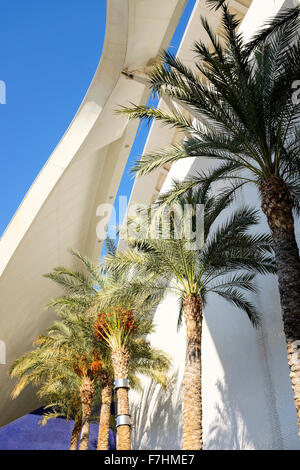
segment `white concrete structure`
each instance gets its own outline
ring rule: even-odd
[[[41,275],[59,264],[70,264],[71,260],[66,251],[68,247],[74,247],[97,260],[101,247],[96,238],[96,206],[114,199],[138,123],[117,117],[112,113],[117,104],[146,103],[147,91],[141,83],[127,79],[120,73],[124,69],[142,75],[145,67],[151,63],[160,49],[167,46],[185,4],[185,0],[108,0],[107,31],[101,62],[82,105],[65,135],[30,190],[0,242],[0,339],[6,342],[8,366],[0,364],[0,426],[36,407],[34,395],[29,391],[15,402],[11,402],[9,395],[12,386],[8,376],[8,367],[12,360],[30,347],[31,339],[49,324],[51,316],[43,312],[43,306],[49,298],[57,294],[57,289]],[[263,289],[261,295],[253,299],[264,314],[262,328],[255,332],[244,315],[219,299],[213,298],[206,311],[203,335],[203,405],[204,445],[206,449],[300,449],[295,411],[288,371],[276,280],[271,277],[257,280]],[[135,404],[132,410],[136,418],[134,433],[134,448],[149,449],[180,449],[181,433],[181,413],[180,380],[183,370],[185,342],[183,329],[177,334],[177,302],[175,297],[167,297],[157,310],[155,317],[157,330],[152,339],[153,343],[171,354],[178,379],[173,378],[174,386],[163,392],[146,388],[143,400],[134,395]],[[159,192],[168,188],[173,177],[182,178],[196,170],[199,162],[190,159],[137,180],[130,200],[140,202],[152,202]],[[247,38],[271,15],[275,14],[285,4],[284,0],[245,0],[230,0],[231,8],[243,17],[242,31]],[[192,66],[191,44],[202,34],[199,17],[203,13],[218,28],[219,14],[208,11],[203,0],[197,0],[178,53],[182,60]],[[182,138],[178,133],[154,123],[151,128],[144,152],[162,147]],[[250,188],[241,196],[241,201],[252,199],[255,204],[256,196]],[[266,229],[266,224],[262,222],[261,228]]]
[[[100,255],[101,244],[96,237],[96,208],[100,203],[113,203],[135,134],[138,122],[128,123],[126,118],[116,117],[114,111],[119,103],[126,99],[141,104],[146,102],[149,92],[144,86],[125,78],[121,71],[128,69],[142,70],[150,64],[162,48],[167,48],[185,5],[185,0],[109,0],[107,6],[107,19],[105,39],[101,60],[89,89],[77,113],[65,134],[32,186],[0,241],[0,340],[6,343],[6,366],[0,364],[0,426],[36,408],[37,404],[33,394],[29,390],[13,403],[10,398],[12,383],[8,375],[9,366],[12,361],[31,347],[32,339],[50,324],[53,314],[44,311],[44,305],[50,298],[59,294],[58,290],[50,281],[43,278],[43,274],[62,264],[69,265],[73,262],[67,250],[73,246],[97,261]]]
[[[216,296],[210,298],[205,312],[202,349],[203,371],[203,407],[204,449],[300,449],[300,441],[297,434],[297,419],[289,375],[276,276],[258,277],[257,282],[261,292],[251,298],[262,314],[262,327],[258,330],[254,330],[245,315]],[[134,412],[140,423],[135,432],[135,445],[141,448],[180,448],[181,433],[180,396],[180,385],[183,372],[185,352],[185,332],[183,327],[179,334],[176,329],[178,309],[176,298],[169,295],[159,307],[155,315],[156,332],[152,337],[153,344],[166,350],[173,358],[178,380],[167,396],[157,388],[148,408],[142,404],[143,416],[140,411],[140,398],[133,394],[135,403]],[[205,161],[191,158],[175,163],[171,168],[160,169],[136,180],[131,196],[131,202],[143,202],[149,204],[154,201],[159,193],[169,189],[173,179],[180,180],[205,167]],[[253,2],[230,2],[232,6],[242,14],[246,12],[246,6],[251,5],[240,27],[246,40],[264,23],[266,17],[275,15],[279,9],[293,4],[282,0],[253,0]],[[200,15],[204,13],[218,29],[218,15],[206,12],[201,1],[196,3],[178,53],[181,60],[191,66],[190,51],[192,42],[201,36]],[[162,148],[181,138],[177,133],[155,122],[152,126],[143,153]],[[248,187],[239,195],[239,205],[247,202],[259,207],[259,202],[254,188]],[[262,213],[262,222],[256,230],[268,231],[267,223]],[[166,109],[166,105],[161,99],[160,107]],[[232,209],[223,214],[224,219]]]

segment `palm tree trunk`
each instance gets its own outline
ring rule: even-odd
[[[120,378],[128,378],[128,372],[129,362],[130,358],[128,350],[120,347],[112,351],[112,361],[114,372],[115,381]],[[124,424],[117,427],[117,450],[131,450],[131,431],[129,425]],[[117,389],[117,415],[129,415],[129,406],[128,389],[121,387]]]
[[[77,414],[75,418],[75,421],[71,437],[70,450],[77,450],[79,440],[82,427],[82,419],[81,414]]]
[[[111,410],[111,405],[112,389],[111,378],[104,374],[101,378],[101,384],[102,388],[101,395],[101,409],[99,423],[99,430],[98,437],[97,450],[108,450],[109,448],[108,443],[109,445],[109,429]]]
[[[194,295],[190,295],[185,298],[184,303],[184,315],[186,326],[186,353],[184,377],[183,381],[184,385],[183,414],[183,427],[182,450],[202,450],[202,398],[201,394],[202,390],[201,383],[201,347],[202,325],[202,302],[200,296]]]
[[[278,272],[278,280],[285,336],[286,338],[288,360],[290,369],[290,374],[294,395],[294,399],[298,417],[298,432],[300,436],[300,265],[299,252],[295,236],[294,225],[294,221],[292,212],[293,202],[289,190],[281,178],[273,176],[261,185],[262,210],[266,215],[274,243],[274,248]]]
[[[89,438],[90,418],[93,400],[94,398],[94,385],[92,381],[87,377],[85,377],[82,382],[80,389],[80,393],[82,408],[82,429],[79,446],[79,450],[88,450],[89,442]]]

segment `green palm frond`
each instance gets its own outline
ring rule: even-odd
[[[82,263],[86,269],[90,277],[91,281],[92,281],[97,284],[99,288],[103,287],[104,280],[103,277],[104,274],[100,266],[95,265],[88,257],[82,254],[77,250],[71,249],[70,251],[72,255],[82,262]],[[112,241],[108,241],[108,238],[106,242],[106,244],[110,243],[110,247],[112,248]],[[83,278],[87,281],[88,283],[88,278]]]
[[[162,63],[149,72],[149,81],[154,92],[175,103],[178,110],[174,113],[136,106],[122,110],[132,118],[155,119],[184,131],[186,136],[182,144],[144,154],[132,169],[140,177],[168,163],[172,163],[182,158],[194,157],[214,160],[214,167],[179,184],[175,182],[173,188],[161,197],[160,202],[170,203],[181,195],[200,185],[209,185],[212,181],[229,182],[234,192],[247,183],[253,183],[260,188],[261,183],[273,175],[281,178],[289,190],[293,200],[295,214],[299,214],[299,128],[300,103],[293,101],[293,83],[300,77],[300,45],[299,24],[300,6],[280,11],[275,18],[271,18],[252,40],[245,44],[238,30],[240,21],[230,10],[225,1],[209,1],[210,6],[221,10],[223,37],[222,44],[215,31],[204,17],[201,21],[210,43],[203,40],[196,42],[194,46],[197,73],[167,51],[162,55]]]
[[[299,26],[298,21],[300,14],[300,6],[295,6],[295,7],[284,9],[278,13],[275,17],[268,19],[266,23],[254,36],[246,45],[244,51],[245,54],[248,55],[252,53],[252,51],[256,49],[272,35],[276,33],[279,34],[284,30],[285,31],[287,27],[291,27],[294,32],[296,32]],[[288,41],[287,46],[290,45],[290,41]],[[290,35],[287,39],[290,40]]]
[[[192,119],[187,118],[179,111],[171,113],[165,112],[161,110],[144,105],[136,105],[132,104],[132,108],[121,106],[116,112],[119,114],[123,114],[127,115],[130,119],[134,119],[138,118],[150,124],[153,118],[160,121],[164,125],[174,126],[184,131],[191,132],[197,132],[197,128],[193,123]]]
[[[125,251],[118,251],[115,256],[108,255],[105,259],[107,272],[113,271],[122,279],[115,291],[109,289],[106,294],[121,301],[124,295],[129,299],[136,294],[142,299],[146,299],[148,294],[155,307],[164,298],[165,292],[177,293],[180,304],[178,326],[181,324],[184,299],[190,295],[200,295],[205,306],[208,292],[213,292],[224,297],[227,301],[231,294],[231,302],[246,312],[253,324],[258,322],[255,309],[243,293],[249,292],[255,294],[257,290],[254,280],[255,273],[266,274],[276,272],[276,265],[274,260],[271,236],[266,234],[253,234],[248,231],[260,221],[258,211],[248,207],[240,207],[222,224],[217,224],[218,217],[228,206],[233,197],[234,190],[230,187],[222,193],[216,195],[212,194],[211,182],[185,193],[177,199],[177,204],[204,203],[204,216],[205,233],[204,244],[194,250],[190,249],[187,239],[167,239],[153,238],[129,240],[129,248]],[[161,207],[158,203],[155,210],[160,214]]]
[[[108,236],[107,236],[105,240],[106,248],[108,254],[114,255],[116,253],[117,249],[117,248],[116,244],[114,240]]]
[[[227,1],[228,0],[206,0],[206,4],[212,9],[217,10],[223,6]]]
[[[167,164],[172,163],[182,158],[186,158],[190,157],[182,146],[176,146],[174,145],[167,149],[146,154],[141,157],[140,160],[136,161],[134,165],[131,170],[132,172],[137,174],[138,176],[142,176],[148,173],[153,171],[158,168]]]
[[[257,292],[257,286],[252,282],[255,276],[255,273],[238,273],[234,274],[228,275],[218,282],[218,283],[210,285],[207,291],[211,291],[215,292],[216,290],[220,290],[224,289],[226,290],[230,287],[238,288],[255,293]]]
[[[234,304],[235,306],[244,311],[247,315],[252,324],[256,327],[260,325],[260,317],[258,312],[254,304],[249,301],[239,290],[233,288],[223,289],[219,289],[217,288],[212,291],[214,292],[229,302]]]

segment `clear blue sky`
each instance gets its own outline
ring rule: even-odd
[[[61,138],[76,112],[88,88],[100,59],[105,30],[106,10],[106,0],[1,0],[0,53],[0,79],[5,81],[7,89],[7,104],[0,106],[0,235],[5,229],[34,180]]]
[[[0,166],[1,170],[0,199],[0,235],[2,234],[34,180],[64,133],[76,112],[87,90],[100,59],[105,31],[106,0],[1,0],[0,57],[0,79],[5,81],[7,89],[7,103],[0,106]],[[148,130],[148,126],[142,125],[139,129],[121,183],[118,195],[129,195],[133,184],[129,171],[134,160],[142,153]],[[175,53],[196,0],[189,0],[171,43],[171,50]]]

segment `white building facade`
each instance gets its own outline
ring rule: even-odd
[[[211,296],[205,309],[202,343],[203,411],[203,435],[204,449],[300,449],[300,442],[297,429],[297,418],[289,372],[276,276],[257,277],[259,294],[253,294],[251,299],[261,314],[262,323],[260,329],[253,329],[246,315],[217,296]],[[178,334],[177,327],[178,307],[177,298],[169,294],[157,310],[155,316],[156,332],[151,338],[154,345],[167,351],[174,360],[174,372],[179,378],[172,383],[172,388],[166,396],[157,387],[148,412],[148,419],[143,418],[135,433],[136,443],[141,448],[180,448],[181,432],[181,421],[180,406],[182,398],[181,382],[185,359],[185,335],[184,326]],[[191,158],[177,162],[169,169],[158,170],[136,181],[130,201],[152,203],[159,193],[170,189],[173,180],[181,180],[205,168],[206,163],[203,159]],[[231,2],[232,10],[243,15],[241,3],[250,7],[240,27],[246,41],[270,16],[274,16],[282,8],[292,6],[292,2],[259,0],[250,2]],[[191,66],[190,49],[193,42],[201,37],[200,15],[206,15],[217,28],[217,21],[212,13],[208,14],[203,2],[197,1],[178,52],[182,61]],[[149,134],[144,153],[162,148],[176,141],[176,132],[154,123]],[[244,204],[261,207],[255,187],[247,186],[238,196],[236,205]],[[265,216],[261,212],[261,222],[254,231],[268,232]],[[231,213],[231,207],[219,219],[220,223]],[[134,396],[138,409],[140,398]],[[160,106],[165,109],[165,105],[161,100]],[[145,405],[143,415],[148,411]]]

